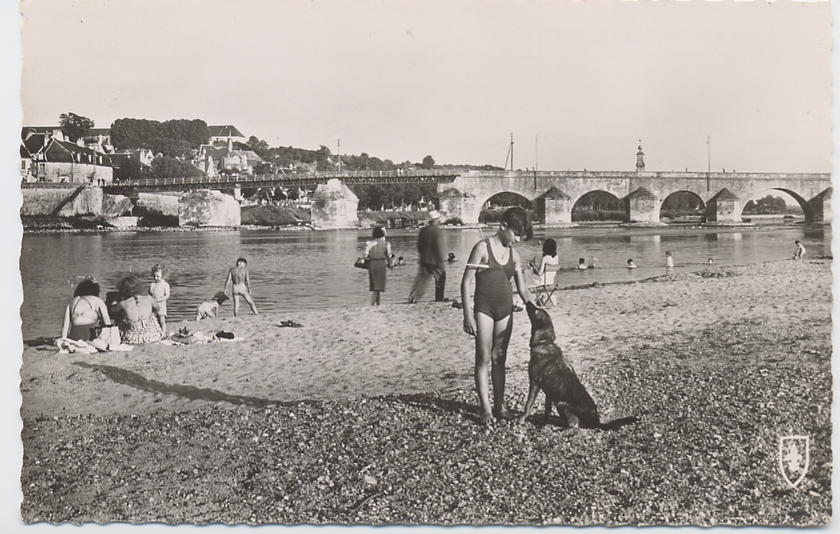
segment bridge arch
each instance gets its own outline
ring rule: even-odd
[[[534,209],[534,200],[521,192],[513,191],[499,191],[487,197],[478,205],[479,209],[478,218],[480,222],[497,222],[497,217],[490,215],[489,211],[494,202],[498,202],[504,200],[499,207],[518,206],[528,209]],[[501,215],[499,213],[494,215]]]
[[[700,223],[705,221],[706,202],[697,192],[685,189],[670,192],[662,199],[659,210],[659,214],[660,220],[665,218],[673,220],[679,217],[684,217],[699,218]]]
[[[793,199],[798,205],[806,221],[811,221],[815,218],[808,200],[804,198],[792,189],[784,187],[771,187],[767,188],[758,188],[754,189],[749,197],[744,199],[741,205],[740,217],[750,217],[750,215],[744,215],[743,211],[750,199],[754,202],[768,195],[775,196],[779,196],[772,193],[777,192],[781,192],[786,194],[789,199]]]
[[[576,222],[614,220],[622,221],[626,221],[626,212],[621,199],[612,192],[600,189],[595,189],[584,193],[573,199],[571,203],[571,222]]]

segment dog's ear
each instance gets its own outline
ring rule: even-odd
[[[526,311],[529,318],[533,319],[535,311],[537,310],[536,305],[532,302],[534,301],[530,301],[526,302]]]

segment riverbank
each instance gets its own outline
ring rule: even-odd
[[[831,517],[831,316],[831,261],[811,260],[716,268],[659,277],[650,281],[563,291],[551,311],[561,345],[606,418],[639,415],[640,424],[608,432],[501,422],[486,432],[475,424],[476,403],[472,382],[473,340],[461,332],[461,312],[447,304],[425,303],[335,309],[175,324],[208,333],[223,330],[235,332],[236,340],[184,346],[143,345],[132,352],[85,356],[56,354],[52,347],[32,343],[24,349],[22,373],[24,465],[22,513],[25,521],[130,521],[256,523],[400,523],[820,525]],[[527,390],[528,324],[526,315],[517,312],[508,357],[508,403],[521,410]],[[808,434],[811,440],[809,473],[796,491],[789,489],[778,471],[778,437],[790,434]],[[301,323],[301,328],[281,327],[287,318]]]
[[[243,224],[238,227],[209,227],[151,226],[121,227],[105,226],[94,220],[83,219],[75,224],[63,219],[59,221],[52,221],[42,224],[23,224],[23,235],[66,234],[130,233],[142,232],[146,233],[165,232],[212,232],[251,231],[335,231],[335,229],[320,230],[302,222],[284,225]],[[569,225],[539,224],[534,225],[535,230],[549,231],[559,235],[571,234],[578,235],[603,235],[604,231],[619,233],[626,235],[643,235],[685,233],[729,233],[751,231],[764,231],[801,225],[805,223],[786,223],[773,221],[757,224],[750,223],[709,225],[636,225],[616,223],[585,223]],[[445,230],[466,230],[480,228],[496,228],[491,224],[445,224],[440,227]],[[359,230],[367,227],[357,227],[340,230]],[[406,227],[395,230],[418,230]],[[367,218],[366,222],[370,223],[375,219]]]

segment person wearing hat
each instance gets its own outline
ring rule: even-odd
[[[446,279],[446,274],[444,266],[446,256],[444,251],[442,234],[439,226],[441,219],[441,212],[434,210],[429,213],[429,223],[420,230],[418,237],[419,268],[408,299],[410,303],[414,303],[422,297],[430,279],[435,278],[435,300],[439,302],[444,301],[444,295]]]

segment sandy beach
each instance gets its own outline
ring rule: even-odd
[[[462,312],[447,303],[422,303],[309,311],[292,314],[231,317],[229,307],[218,320],[170,324],[209,334],[222,330],[235,333],[235,340],[182,346],[148,345],[126,353],[58,354],[53,346],[35,342],[25,345],[21,378],[24,453],[22,514],[26,522],[145,521],[211,523],[668,524],[821,525],[831,518],[831,260],[814,259],[679,272],[642,282],[563,290],[550,310],[561,346],[606,418],[638,414],[641,423],[612,432],[542,426],[537,416],[521,425],[501,421],[487,431],[475,425],[476,399],[473,390],[473,340],[462,332]],[[527,391],[529,319],[516,312],[507,365],[509,407],[521,411]],[[791,434],[808,434],[811,441],[809,472],[796,491],[787,486],[778,469],[778,437]],[[296,320],[301,328],[281,327],[283,320]]]

